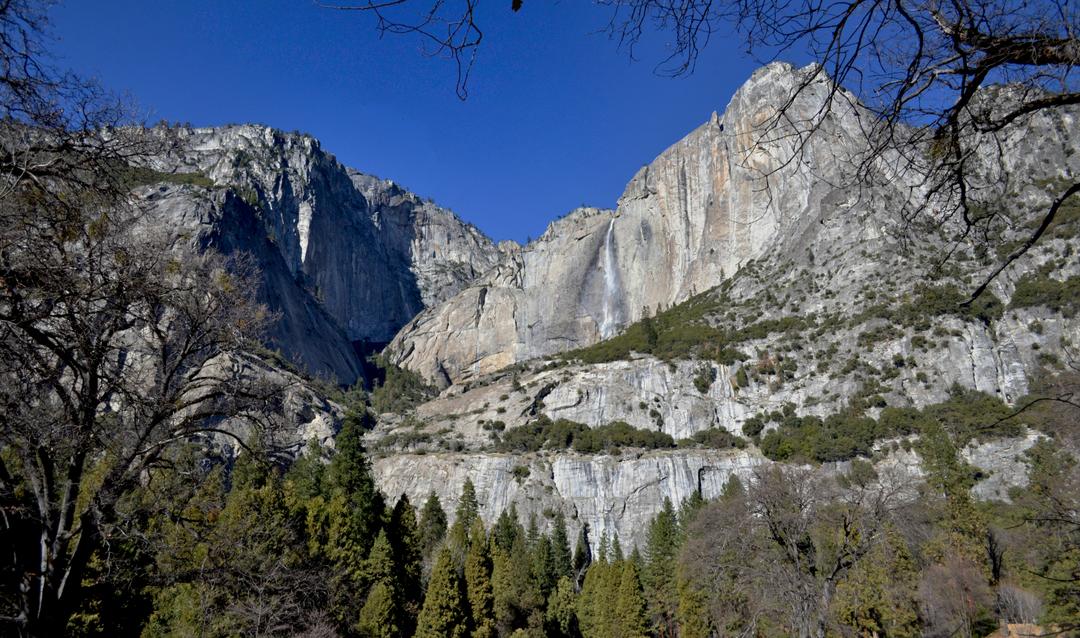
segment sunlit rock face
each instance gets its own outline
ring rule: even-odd
[[[443,385],[487,373],[514,362],[595,343],[660,307],[668,307],[716,285],[749,261],[799,245],[831,201],[842,201],[841,161],[859,150],[859,112],[845,104],[820,123],[819,134],[802,149],[801,161],[792,161],[793,143],[783,125],[762,142],[760,129],[812,71],[777,63],[758,70],[733,98],[722,116],[715,116],[645,166],[631,179],[615,211],[580,209],[551,224],[543,236],[501,262],[500,267],[439,306],[428,308],[401,330],[390,349],[396,361]],[[814,119],[830,83],[823,77],[805,88],[788,112],[793,118]]]
[[[681,454],[659,453],[635,457],[590,456],[562,454],[521,457],[497,454],[469,455],[444,454],[432,455],[400,455],[377,460],[373,467],[380,490],[393,501],[404,494],[418,506],[434,491],[451,517],[466,479],[473,481],[481,505],[480,516],[490,525],[514,503],[524,524],[534,516],[542,530],[550,528],[555,512],[563,512],[573,536],[586,523],[594,547],[605,533],[610,539],[618,537],[628,553],[635,544],[643,547],[649,522],[663,506],[666,498],[676,505],[699,490],[707,499],[718,496],[731,475],[748,482],[752,469],[764,460],[749,453],[701,451]]]
[[[202,231],[231,249],[252,252],[265,274],[262,299],[282,315],[272,340],[294,363],[310,372],[351,384],[360,376],[359,357],[341,342],[386,343],[402,325],[427,306],[447,298],[496,263],[501,250],[478,230],[451,213],[393,183],[343,167],[310,136],[251,125],[199,129],[185,128],[155,132],[173,143],[171,149],[154,160],[150,167],[166,172],[200,173],[214,181],[214,189],[190,187],[186,199],[202,197],[202,191],[211,190],[220,210]],[[183,219],[183,209],[196,209],[194,200],[169,203],[174,218]],[[219,191],[229,189],[233,197],[224,199]]]
[[[483,521],[490,525],[513,504],[523,525],[535,518],[542,531],[550,531],[556,512],[565,515],[572,539],[585,524],[594,550],[603,536],[618,538],[627,554],[635,547],[644,550],[650,522],[669,499],[676,507],[697,492],[707,500],[717,498],[733,477],[745,486],[753,484],[755,469],[773,463],[754,451],[693,450],[639,454],[590,456],[571,453],[547,453],[522,456],[502,454],[401,454],[376,460],[373,467],[379,489],[393,502],[405,494],[417,508],[434,492],[452,520],[466,478],[474,483]],[[962,458],[983,470],[986,477],[975,486],[973,494],[982,499],[1006,499],[1009,487],[1027,485],[1027,467],[1023,454],[1038,440],[1037,432],[1024,437],[971,445],[962,450]],[[918,453],[900,449],[884,455],[875,463],[879,482],[900,500],[913,498],[924,475]],[[833,475],[848,470],[848,462],[821,465],[816,472]]]

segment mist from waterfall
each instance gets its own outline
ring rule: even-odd
[[[601,338],[606,339],[613,335],[616,329],[618,321],[618,308],[615,296],[618,291],[618,279],[613,247],[613,237],[614,217],[612,217],[607,230],[604,247],[604,283],[603,314],[600,326]]]

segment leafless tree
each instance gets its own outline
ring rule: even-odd
[[[253,296],[254,268],[244,256],[197,255],[170,250],[171,242],[144,219],[126,181],[130,163],[151,150],[139,127],[129,125],[123,105],[76,77],[55,73],[41,62],[45,3],[26,0],[0,2],[0,299],[0,548],[0,631],[36,636],[60,635],[77,602],[82,576],[92,553],[105,545],[117,522],[117,506],[176,443],[212,436],[233,436],[230,418],[262,426],[278,398],[278,387],[252,370],[260,364],[242,354],[267,318]]]
[[[898,493],[878,480],[864,463],[839,480],[806,468],[770,466],[757,469],[748,490],[710,504],[695,518],[679,560],[683,574],[706,589],[710,615],[719,626],[739,627],[740,635],[755,635],[780,628],[806,638],[825,636],[830,608],[838,584],[881,540]]]
[[[1080,191],[1077,176],[1060,175],[1037,224],[1031,229],[998,208],[984,204],[971,180],[980,163],[1030,117],[1080,103],[1080,96],[1073,68],[1080,60],[1079,17],[1065,0],[768,0],[594,0],[608,11],[607,33],[633,56],[635,46],[652,33],[668,36],[667,56],[656,67],[661,74],[678,75],[694,72],[699,55],[716,33],[734,29],[743,35],[747,52],[762,58],[808,54],[820,63],[760,130],[762,143],[779,131],[789,136],[793,127],[799,148],[811,141],[824,117],[838,105],[858,100],[868,116],[863,120],[867,148],[852,160],[861,184],[879,179],[881,161],[889,162],[890,179],[901,173],[911,181],[909,198],[902,212],[912,231],[945,230],[953,243],[942,262],[965,244],[1000,246],[1003,231],[1026,235],[984,277],[967,302],[973,301],[1007,267],[1028,252],[1054,222],[1063,203]],[[432,46],[431,52],[452,57],[458,68],[458,95],[467,96],[467,81],[484,33],[478,22],[480,0],[344,0],[339,3],[319,3],[339,10],[374,14],[380,33],[420,33]],[[793,118],[791,106],[803,91],[826,78],[831,88],[819,112],[808,118]],[[988,87],[1008,84],[1008,91],[987,92]],[[514,0],[506,8],[518,12],[524,3]]]

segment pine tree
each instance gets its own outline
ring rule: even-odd
[[[678,599],[674,574],[677,553],[681,543],[681,534],[673,506],[670,499],[665,499],[663,507],[650,524],[647,536],[646,553],[646,567],[644,573],[644,580],[649,611],[654,626],[661,629],[666,636],[674,633],[675,615]]]
[[[562,511],[558,511],[555,518],[551,541],[551,546],[555,570],[557,577],[569,577],[573,575],[573,558],[567,533],[565,516]]]
[[[400,571],[395,563],[392,547],[385,529],[380,531],[365,562],[364,579],[367,583],[373,584],[386,581],[391,589],[397,589],[397,576]]]
[[[502,550],[507,553],[511,551],[516,537],[519,532],[520,526],[517,513],[516,504],[512,503],[509,508],[501,513],[493,529],[492,534],[495,544]]]
[[[463,485],[459,502],[455,514],[455,524],[460,524],[467,532],[471,529],[473,522],[479,517],[479,506],[474,484],[468,476]]]
[[[602,572],[607,568],[603,561],[598,561],[591,564],[587,569],[576,605],[576,610],[580,629],[584,638],[602,638],[604,634],[602,606],[604,580]]]
[[[617,532],[613,536],[611,551],[611,558],[612,562],[622,562],[625,558]]]
[[[621,575],[615,607],[615,638],[645,638],[648,634],[648,622],[646,610],[646,603],[637,568],[632,561],[623,561],[621,571]]]
[[[471,480],[466,477],[455,514],[455,520],[448,534],[448,545],[452,552],[455,563],[459,569],[464,567],[464,562],[468,550],[470,530],[474,522],[479,520],[479,507],[474,486]]]
[[[361,556],[366,555],[380,527],[385,507],[382,495],[377,490],[362,440],[364,431],[373,427],[374,421],[369,413],[352,411],[345,416],[342,428],[335,440],[336,452],[326,472],[326,478],[332,491],[345,497],[349,528],[349,540]]]
[[[680,577],[678,581],[678,603],[676,615],[678,623],[678,635],[682,638],[707,638],[712,635],[706,599],[705,594],[686,577]]]
[[[422,580],[422,564],[423,560],[420,536],[415,512],[407,496],[402,494],[392,511],[388,525],[388,535],[393,550],[394,560],[399,569],[397,580],[400,591],[403,616],[402,626],[403,632],[410,635],[414,629],[411,625],[421,608],[423,595]]]
[[[680,506],[678,514],[678,520],[681,530],[687,530],[696,516],[707,503],[699,491],[693,491],[691,495],[684,499]]]
[[[540,538],[539,528],[535,514],[530,514],[528,526],[526,529],[525,538],[526,546],[530,551],[536,547],[536,545]]]
[[[883,542],[875,546],[865,558],[857,563],[837,587],[833,604],[838,620],[844,625],[852,628],[860,636],[880,635],[901,638],[913,638],[922,634],[919,622],[917,595],[919,583],[919,573],[904,540],[894,528],[885,530]]]
[[[492,573],[494,608],[497,629],[500,636],[508,636],[518,624],[518,612],[516,604],[517,598],[515,594],[515,580],[510,555],[495,543],[492,543],[493,568]]]
[[[746,490],[742,482],[736,474],[731,474],[725,483],[720,497],[722,501],[727,502],[735,501],[744,498],[746,494]]]
[[[465,562],[465,577],[467,597],[471,618],[472,637],[477,638],[493,638],[496,634],[495,607],[492,580],[492,562],[489,545],[481,520],[475,519],[470,534],[469,549]]]
[[[547,635],[564,638],[572,638],[578,635],[577,618],[575,605],[576,599],[574,585],[570,578],[563,576],[558,582],[548,601],[546,616]]]
[[[398,616],[392,588],[386,581],[379,581],[372,587],[364,604],[359,613],[359,618],[356,628],[358,634],[366,638],[397,638],[403,634],[398,625]]]
[[[608,562],[604,560],[597,560],[588,567],[577,605],[579,625],[582,635],[586,638],[614,638],[616,630],[616,607],[617,595],[621,582],[621,564]]]
[[[329,611],[345,626],[352,625],[361,606],[361,597],[369,584],[367,559],[373,543],[381,528],[385,507],[383,497],[376,488],[362,441],[364,430],[374,424],[368,412],[349,411],[335,442],[336,451],[324,475],[322,483],[323,495],[312,499],[307,506],[309,546],[312,557],[329,561],[331,567]]]
[[[270,466],[267,456],[265,446],[260,438],[256,437],[248,441],[244,449],[236,458],[229,476],[232,490],[257,489],[263,487],[267,482],[270,476]]]
[[[608,562],[610,555],[610,539],[606,530],[605,530],[601,537],[598,547],[596,559],[599,562],[603,563]]]
[[[539,536],[532,549],[530,575],[541,598],[546,599],[554,587],[558,579],[551,542],[547,536]]]
[[[444,548],[439,553],[431,575],[423,607],[418,619],[417,638],[464,638],[468,635],[467,628],[468,621],[466,601],[462,591],[462,585],[454,567],[453,560],[449,550]]]
[[[317,438],[311,438],[305,451],[291,466],[285,476],[291,497],[298,503],[305,504],[323,492],[323,484],[326,467],[323,461],[324,451]]]
[[[421,511],[419,523],[419,535],[421,543],[422,554],[425,560],[431,557],[434,551],[445,537],[447,529],[447,519],[446,514],[437,495],[431,491]]]

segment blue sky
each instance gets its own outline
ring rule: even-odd
[[[582,204],[611,207],[636,170],[723,107],[759,62],[747,57],[732,34],[716,34],[691,77],[667,78],[653,72],[662,55],[664,39],[652,38],[633,61],[601,32],[609,14],[587,0],[530,0],[519,14],[509,11],[510,0],[486,0],[481,18],[485,36],[466,102],[456,98],[453,63],[423,56],[418,40],[402,36],[379,39],[371,20],[362,15],[321,9],[309,0],[65,0],[53,13],[54,51],[60,65],[98,79],[109,88],[130,95],[151,122],[163,119],[200,125],[254,122],[313,134],[345,164],[395,181],[453,210],[494,238],[522,240],[539,235],[551,220]]]

